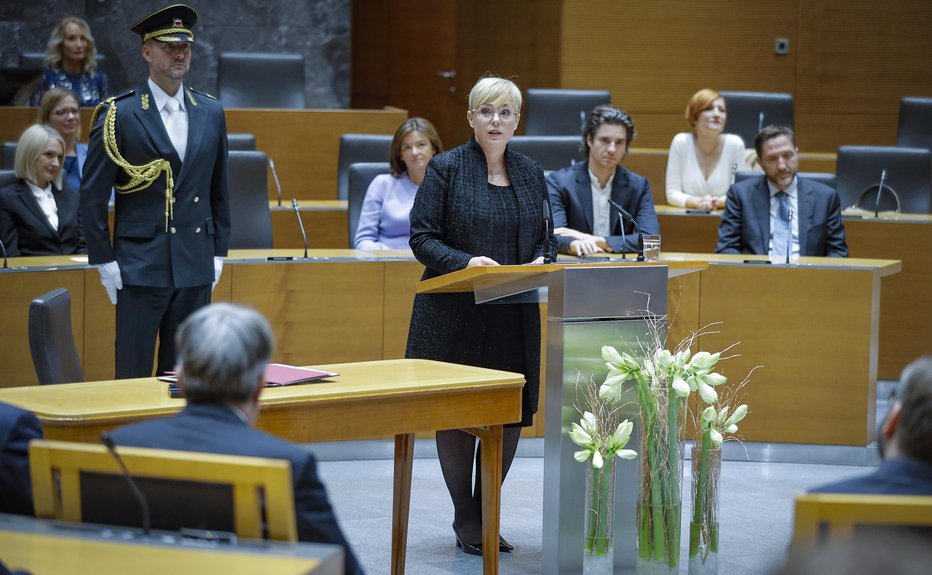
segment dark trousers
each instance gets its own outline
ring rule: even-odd
[[[156,335],[159,339],[157,373],[161,374],[174,369],[176,360],[175,347],[175,333],[179,324],[196,310],[209,304],[211,299],[211,284],[186,288],[163,288],[126,285],[119,291],[116,309],[116,379],[151,377]]]

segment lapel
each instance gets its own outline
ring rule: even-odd
[[[579,168],[576,180],[576,195],[580,204],[580,208],[586,219],[587,229],[592,230],[593,224],[592,193],[591,184],[587,162],[577,164]]]
[[[798,225],[799,252],[801,256],[807,255],[807,241],[808,231],[812,226],[814,207],[814,200],[812,190],[807,184],[805,180],[797,175],[797,207],[799,212],[797,225]]]
[[[53,196],[58,207],[59,225],[58,233],[61,234],[66,226],[73,220],[72,215],[77,213],[77,206],[72,204],[72,200],[77,200],[77,195],[65,193],[62,189],[56,189],[53,185]]]
[[[756,216],[757,225],[761,244],[755,248],[755,253],[765,254],[769,253],[770,223],[770,194],[766,174],[759,178],[751,198],[752,204],[752,211]]]
[[[134,113],[148,135],[159,156],[170,161],[172,168],[173,174],[178,174],[181,168],[181,161],[169,137],[154,99],[147,83],[139,89],[140,99],[150,102],[146,109],[136,100]]]
[[[181,167],[181,172],[175,171],[175,183],[176,187],[180,186],[185,177],[191,170],[195,163],[196,156],[200,149],[203,140],[206,127],[206,113],[193,94],[189,89],[185,87],[185,105],[188,118],[188,125],[187,144],[185,160]]]
[[[40,221],[44,224],[47,230],[57,237],[57,230],[52,227],[49,220],[39,205],[29,185],[24,182],[19,187],[19,195],[20,199],[31,213]],[[59,217],[59,224],[61,224],[62,217]],[[54,184],[53,187],[53,197],[55,196],[54,191]],[[56,203],[58,199],[56,196]]]
[[[611,199],[626,209],[632,216],[636,217],[631,207],[625,204],[625,198],[629,189],[628,172],[620,164],[616,169],[611,194]],[[619,232],[624,224],[621,220],[621,216],[614,207],[609,206],[610,222],[610,229],[612,234]]]

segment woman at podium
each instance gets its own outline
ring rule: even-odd
[[[489,76],[481,78],[470,91],[466,119],[475,133],[466,144],[432,158],[411,211],[411,247],[416,258],[425,265],[424,280],[469,267],[541,263],[556,257],[556,241],[549,227],[550,210],[543,170],[537,161],[507,148],[518,124],[522,100],[519,88],[508,79]],[[515,453],[522,426],[530,426],[538,405],[540,332],[538,304],[476,305],[472,293],[418,294],[415,298],[405,357],[438,360],[522,373],[526,380],[522,400],[522,420],[504,428],[502,477],[506,476]],[[482,555],[481,492],[479,482],[473,483],[474,462],[478,466],[476,438],[461,430],[437,431],[436,440],[442,472],[454,505],[453,529],[456,545],[469,554]],[[513,548],[502,538],[498,550],[509,553]]]

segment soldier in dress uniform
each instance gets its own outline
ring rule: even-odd
[[[98,267],[102,283],[116,309],[116,378],[151,377],[156,336],[159,340],[157,373],[175,368],[175,328],[195,310],[210,303],[212,289],[220,277],[229,242],[230,220],[227,160],[227,134],[223,108],[217,99],[182,84],[191,62],[197,12],[187,5],[176,4],[152,13],[135,23],[130,29],[142,37],[141,53],[149,68],[149,79],[135,90],[106,100],[95,111],[81,190],[81,208],[90,264]],[[108,221],[108,203],[112,189],[116,190],[112,239]]]

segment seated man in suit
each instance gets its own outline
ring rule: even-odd
[[[755,141],[756,152],[765,174],[732,185],[728,192],[719,228],[719,236],[716,252],[766,255],[784,257],[790,249],[790,257],[807,256],[848,257],[848,251],[841,214],[840,200],[836,191],[824,185],[797,176],[798,156],[793,130],[780,126],[768,126],[759,133]]]
[[[593,109],[586,121],[583,136],[583,145],[589,160],[551,173],[546,180],[549,192],[556,238],[559,252],[582,256],[603,252],[635,252],[638,245],[637,231],[646,234],[660,234],[659,225],[649,184],[645,178],[626,169],[620,165],[636,135],[633,122],[627,113],[609,105],[600,105]],[[621,213],[611,202],[620,205],[626,213]],[[626,238],[622,242],[622,229]]]
[[[274,337],[267,321],[258,312],[230,304],[218,303],[199,309],[180,325],[176,337],[178,356],[178,380],[187,400],[187,406],[175,416],[123,426],[113,433],[113,440],[118,445],[146,447],[282,459],[291,461],[298,536],[300,540],[342,545],[345,551],[345,574],[358,574],[362,571],[338,524],[325,490],[317,474],[315,457],[303,448],[252,428],[259,415],[259,396],[266,383],[264,371],[273,352]]]
[[[932,356],[926,356],[912,362],[904,369],[898,388],[897,399],[880,427],[878,441],[883,460],[879,468],[872,474],[818,487],[811,492],[830,493],[917,495],[932,495]]]
[[[4,403],[0,403],[0,513],[13,513],[32,516],[34,513],[28,453],[29,442],[33,439],[41,439],[43,435],[41,424],[33,413]]]

